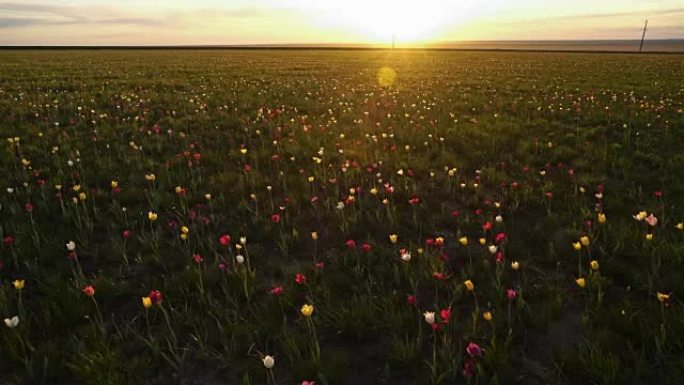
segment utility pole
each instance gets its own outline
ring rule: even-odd
[[[645,23],[642,35],[639,51],[640,54],[642,51],[645,37],[648,23],[648,20],[646,20]]]

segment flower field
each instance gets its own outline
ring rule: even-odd
[[[0,52],[0,240],[0,384],[676,384],[684,376],[684,57],[678,55],[339,50],[53,50]]]

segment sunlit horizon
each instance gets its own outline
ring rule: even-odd
[[[440,0],[407,1],[371,0],[326,1],[308,0],[236,0],[228,3],[216,0],[168,1],[146,0],[95,1],[89,0],[27,1],[0,2],[0,45],[256,45],[279,44],[389,44],[394,38],[398,44],[428,44],[452,41],[569,40],[639,40],[644,20],[649,19],[648,39],[684,39],[684,8],[680,1],[665,0],[644,2],[635,0],[620,1],[612,0],[597,2],[579,0],[574,2],[531,0],[454,1]]]

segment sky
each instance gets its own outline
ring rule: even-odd
[[[420,0],[416,1],[394,0],[122,0],[114,1],[80,0],[24,0],[0,1],[0,45],[183,45],[302,44],[389,43],[394,35],[398,44],[471,40],[564,40],[587,39],[640,39],[644,20],[649,19],[648,39],[684,38],[684,0]]]

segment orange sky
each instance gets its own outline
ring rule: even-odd
[[[644,19],[649,18],[649,39],[684,38],[684,3],[680,0],[584,0],[566,1],[544,0],[423,0],[419,1],[385,0],[191,0],[127,0],[109,1],[87,0],[14,0],[0,3],[0,45],[113,45],[242,44],[331,43],[388,43],[394,33],[399,44],[459,40],[639,39]]]

